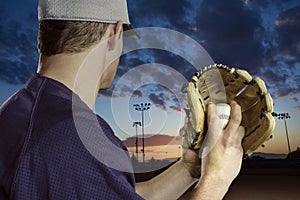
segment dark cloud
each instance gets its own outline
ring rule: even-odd
[[[180,103],[178,99],[179,98],[173,97],[172,102],[173,100],[174,105],[169,106],[169,108],[173,109],[174,111],[181,112],[183,107],[185,107],[186,102],[181,102],[182,104],[181,106]]]
[[[293,97],[292,100],[295,102],[299,102],[299,99],[297,97]]]
[[[183,110],[179,107],[175,106],[171,106],[169,107],[175,111],[180,112]]]
[[[289,9],[280,14],[278,18],[276,19],[275,24],[275,30],[277,31],[278,37],[279,48],[282,53],[287,54],[294,57],[294,60],[295,58],[297,62],[300,62],[300,46],[299,48],[300,42],[300,4],[299,6]],[[293,65],[293,62],[289,61],[292,63],[289,63]]]
[[[203,45],[208,51],[215,61],[238,67],[247,69],[253,75],[259,76],[266,81],[269,90],[275,98],[290,95],[294,95],[300,93],[299,83],[296,79],[299,69],[300,50],[299,43],[300,29],[299,6],[292,6],[290,1],[288,5],[281,1],[244,1],[234,0],[228,1],[204,0],[199,9],[196,19],[199,32],[199,37],[204,41]],[[226,9],[226,14],[223,13]]]
[[[162,93],[158,94],[158,95],[154,93],[152,93],[148,96],[149,100],[151,100],[155,105],[156,106],[162,108],[164,110],[166,110],[166,104],[164,98],[164,94]]]
[[[159,27],[163,26],[164,27],[182,29],[183,26],[188,26],[188,21],[189,11],[192,10],[192,6],[190,2],[186,0],[174,0],[170,1],[162,0],[164,1],[158,0],[150,0],[152,1],[144,0],[135,1],[133,0],[128,0],[128,8],[131,15],[131,21],[134,26],[139,27],[147,27],[152,26]]]
[[[263,49],[261,43],[255,39],[255,33],[262,29],[260,18],[257,13],[247,8],[242,1],[238,0],[223,1],[215,0],[204,0],[198,11],[198,14],[196,18],[197,26],[204,41],[203,45],[208,51],[216,62],[223,63],[230,65],[238,66],[246,68],[252,72],[257,72],[256,68],[261,65],[263,54]]]
[[[274,28],[273,37],[275,41],[275,45],[272,46],[272,48],[267,49],[263,63],[267,67],[260,70],[262,76],[271,88],[273,92],[274,97],[284,97],[290,95],[296,95],[300,93],[300,84],[299,86],[300,76],[299,72],[300,66],[300,10],[300,6],[297,6],[286,10],[280,13],[277,17],[274,22]]]
[[[245,3],[249,5],[249,6],[258,7],[267,8],[267,6],[268,6],[270,2],[266,0],[263,1],[259,0],[245,0]]]
[[[111,97],[112,95],[113,90],[111,89],[107,89],[105,90],[100,90],[98,94],[98,96],[104,96]]]
[[[116,79],[112,88],[107,91],[101,91],[101,95],[108,96],[113,93],[116,96],[141,97],[148,97],[151,102],[164,109],[170,108],[169,105],[173,105],[172,109],[178,111],[176,108],[180,107],[177,99],[176,101],[174,92],[181,97],[181,94],[177,94],[184,82],[180,81],[176,76],[188,77],[185,79],[189,79],[196,69],[185,60],[179,56],[167,51],[152,49],[141,49],[141,50],[123,55],[117,72]],[[137,69],[144,64],[150,64],[145,69]],[[167,68],[163,67],[161,65],[171,67],[171,71]],[[145,85],[144,81],[146,80],[150,81]],[[128,74],[132,74],[129,77]],[[152,95],[156,93],[156,96]],[[158,63],[160,64],[153,64]]]
[[[142,97],[142,92],[140,90],[136,90],[133,92],[133,96],[136,97]]]
[[[182,74],[188,81],[191,77],[195,72],[195,67],[191,65],[188,61],[175,54],[174,54],[171,52],[160,50],[153,50],[152,54],[154,58],[156,63],[159,63],[164,65],[169,66],[177,71],[181,74]]]
[[[299,75],[292,74],[294,73],[280,64],[278,67],[270,67],[262,73],[262,77],[264,77],[264,81],[265,80],[270,92],[275,98],[278,97],[284,97],[290,95],[296,95],[300,93],[300,86],[298,81],[297,83],[297,79],[299,79]]]
[[[137,92],[137,96],[133,95],[130,97],[133,98],[147,97],[150,102],[157,107],[162,109],[166,111],[170,109],[179,112],[181,111],[181,105],[179,100],[177,96],[172,91],[165,87],[160,85],[150,84],[145,86],[144,86],[135,91],[134,93]]]
[[[10,83],[17,84],[21,84],[25,82],[34,72],[36,70],[37,64],[38,55],[36,47],[37,47],[36,37],[37,33],[37,20],[33,19],[36,15],[34,13],[30,13],[29,17],[27,17],[31,19],[31,24],[20,22],[13,20],[6,20],[10,18],[2,16],[7,14],[4,10],[0,16],[1,23],[0,28],[0,79],[4,80]]]

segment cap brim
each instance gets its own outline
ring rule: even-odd
[[[123,32],[124,37],[132,37],[130,38],[140,39],[140,37],[134,30],[130,24],[123,24],[123,30],[124,34]]]

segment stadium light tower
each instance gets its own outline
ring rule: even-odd
[[[138,159],[138,132],[137,127],[140,126],[141,126],[141,122],[133,122],[132,128],[133,127],[137,128],[136,129],[136,142],[135,143],[136,147],[136,151],[137,161]]]
[[[145,162],[145,152],[144,137],[144,111],[149,110],[151,105],[150,103],[143,103],[139,104],[135,104],[133,105],[136,111],[141,111],[142,115],[142,146],[143,158],[143,162]]]
[[[286,134],[288,146],[289,153],[291,153],[291,149],[289,139],[287,126],[286,119],[290,119],[292,117],[288,114],[290,113],[277,113],[273,112],[272,114],[275,118],[276,117],[281,120],[282,118],[284,121]]]

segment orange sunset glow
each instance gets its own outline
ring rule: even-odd
[[[158,160],[172,158],[176,158],[180,157],[182,153],[181,142],[181,138],[172,136],[164,135],[152,135],[154,136],[149,136],[145,138],[145,160],[149,160],[153,158],[153,159]],[[138,156],[136,153],[136,147],[135,143],[136,141],[135,137],[131,137],[122,142],[127,146],[130,155],[135,155],[138,159],[140,162],[142,159],[142,138],[138,138]]]

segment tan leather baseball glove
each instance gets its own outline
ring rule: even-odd
[[[190,148],[195,150],[199,150],[203,142],[207,128],[206,115],[207,109],[206,107],[209,102],[218,103],[229,103],[233,100],[237,102],[241,107],[242,113],[242,120],[241,124],[245,129],[245,136],[242,142],[242,145],[245,153],[249,155],[270,138],[275,126],[275,121],[271,113],[273,112],[273,100],[271,96],[267,91],[264,81],[258,77],[253,78],[247,71],[239,69],[231,68],[222,64],[214,64],[205,67],[201,70],[195,73],[190,82],[187,83],[183,88],[183,92],[187,93],[188,108],[186,110],[185,124],[180,130],[180,134],[183,138],[183,148]]]

